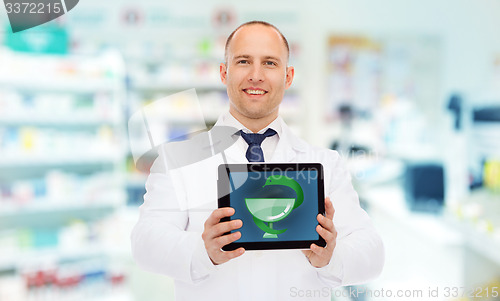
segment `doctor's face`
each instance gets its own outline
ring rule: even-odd
[[[240,28],[234,35],[228,48],[226,64],[220,64],[220,74],[222,82],[226,85],[230,103],[230,111],[238,120],[259,119],[273,120],[278,116],[279,106],[283,98],[285,89],[289,88],[292,82],[294,74],[294,67],[287,67],[288,52],[280,35],[274,28],[258,24],[252,24]]]

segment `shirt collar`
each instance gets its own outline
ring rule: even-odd
[[[246,133],[253,133],[243,125],[228,111],[222,115],[222,124],[226,126],[230,126],[235,128],[238,130],[242,130]],[[259,134],[263,134],[268,128],[274,129],[280,137],[282,133],[281,118],[278,114],[278,117],[272,121],[269,125],[265,127],[258,132]]]

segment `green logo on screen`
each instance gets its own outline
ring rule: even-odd
[[[245,203],[249,212],[250,212],[253,217],[254,222],[264,233],[263,238],[278,238],[278,234],[284,233],[287,229],[274,229],[274,223],[278,222],[286,218],[291,212],[302,204],[304,198],[303,191],[298,182],[291,178],[281,175],[273,175],[268,177],[263,187],[275,185],[286,186],[294,190],[296,194],[296,198],[245,198]]]

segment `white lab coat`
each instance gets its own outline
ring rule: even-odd
[[[331,197],[335,210],[334,223],[338,233],[337,241],[330,264],[322,268],[314,268],[300,250],[247,251],[244,255],[214,267],[207,254],[201,237],[206,219],[217,206],[217,167],[224,162],[221,154],[185,167],[167,171],[164,155],[161,148],[159,158],[155,161],[146,184],[147,192],[140,210],[140,218],[131,235],[133,256],[138,264],[147,270],[175,278],[175,294],[177,300],[252,300],[330,300],[332,287],[363,283],[379,275],[383,267],[384,257],[383,244],[365,211],[360,208],[357,194],[353,189],[350,176],[336,151],[313,147],[295,136],[281,119],[282,133],[271,160],[265,160],[272,163],[295,162],[318,162],[323,164],[325,177],[325,195]],[[244,152],[236,144],[224,151],[228,163],[247,163]],[[222,124],[220,118],[216,125]]]

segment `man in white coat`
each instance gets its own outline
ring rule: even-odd
[[[232,251],[222,251],[221,247],[240,238],[240,232],[224,235],[227,231],[236,230],[242,226],[241,220],[220,223],[220,219],[235,214],[232,208],[217,208],[217,167],[225,161],[220,153],[200,162],[168,170],[165,149],[159,148],[159,156],[152,166],[139,220],[132,233],[132,250],[136,262],[145,269],[175,278],[176,300],[331,300],[331,288],[363,283],[378,276],[382,270],[384,259],[383,244],[365,211],[360,208],[358,197],[352,186],[349,174],[335,151],[313,147],[294,135],[278,114],[285,90],[291,86],[294,76],[294,67],[288,66],[289,48],[285,37],[271,24],[256,21],[243,24],[230,35],[226,44],[225,63],[220,65],[221,80],[226,85],[230,102],[229,111],[220,117],[215,126],[230,126],[245,133],[273,133],[262,140],[261,147],[265,162],[277,163],[318,162],[324,166],[326,216],[318,215],[317,231],[327,243],[325,248],[313,244],[306,250],[246,251],[242,248]],[[247,163],[249,145],[242,136],[224,152],[228,163]]]

